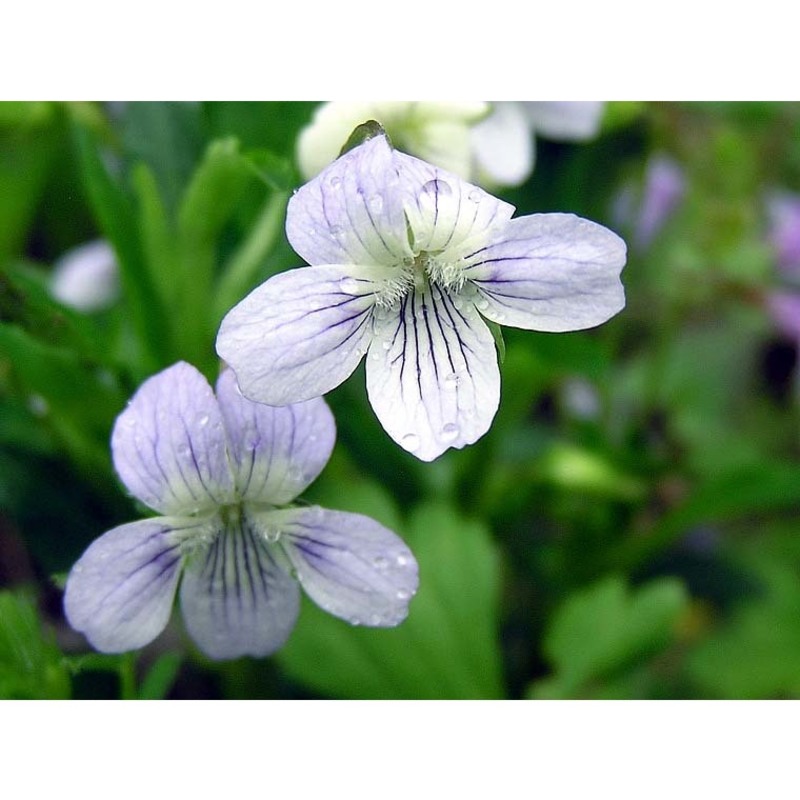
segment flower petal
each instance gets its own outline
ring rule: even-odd
[[[67,620],[74,629],[83,633],[95,648],[104,652],[122,652],[142,647],[158,636],[166,626],[170,616],[181,567],[181,542],[187,531],[200,525],[181,518],[160,517],[122,525],[111,530],[92,543],[70,572],[66,585],[64,604]]]
[[[333,415],[324,400],[317,398],[288,406],[276,407],[250,401],[243,397],[237,386],[234,374],[231,370],[224,370],[217,383],[217,395],[230,442],[229,450],[239,495],[249,501],[260,501],[276,505],[287,504],[301,493],[320,473],[330,457],[335,442],[336,432]]]
[[[403,212],[402,195],[392,189],[400,180],[393,152],[384,136],[376,136],[337,159],[314,179],[300,188],[290,200],[287,209],[286,234],[293,248],[308,263],[314,265],[337,264],[383,264],[400,262],[411,255]]]
[[[499,102],[493,104],[493,113],[474,127],[471,133],[474,156],[478,166],[490,179],[503,186],[514,186],[523,182],[530,174],[534,168],[535,151],[529,123],[523,108],[516,102]]]
[[[382,627],[395,626],[407,617],[409,601],[418,588],[418,567],[412,553],[398,536],[375,521],[362,515],[311,507],[269,512],[263,515],[280,533],[280,542],[306,592],[323,609],[354,624]]]
[[[482,189],[430,164],[402,153],[395,153],[395,160],[400,170],[401,181],[396,190],[402,196],[414,251],[437,252],[447,249],[448,259],[454,260],[485,245],[490,238],[494,229],[500,230],[507,224],[515,210],[513,206],[487,193]]]
[[[495,322],[526,329],[553,332],[573,331],[593,327],[606,321],[624,307],[624,292],[619,276],[626,259],[626,245],[617,235],[600,225],[569,214],[538,214],[511,220],[499,240],[474,254],[464,274],[479,290],[482,297],[477,304],[482,314]]]
[[[202,651],[212,659],[231,659],[246,655],[261,657],[271,654],[284,644],[295,624],[299,611],[299,588],[296,582],[276,560],[276,547],[265,541],[262,535],[254,529],[247,515],[226,525],[220,521],[217,531],[207,546],[194,552],[187,562],[180,592],[181,607],[187,630]]]
[[[452,297],[435,284],[424,291],[414,289],[403,299],[398,314],[386,316],[376,323],[376,333],[367,362],[367,388],[370,401],[383,427],[396,442],[422,460],[433,460],[450,447],[460,448],[475,441],[488,430],[499,404],[500,379],[493,337],[471,303],[462,297]]]
[[[115,423],[112,438],[112,453],[115,466],[122,480],[133,495],[153,509],[165,514],[189,514],[210,509],[231,499],[233,490],[233,479],[227,462],[225,433],[218,404],[206,379],[190,364],[179,362],[144,382]]]
[[[530,123],[536,132],[548,138],[560,141],[579,141],[589,139],[597,135],[599,131],[605,106],[605,102],[597,101],[527,101],[522,103]]]
[[[218,353],[233,369],[244,396],[272,405],[284,405],[321,396],[339,385],[353,372],[366,351],[372,331],[371,317],[376,285],[352,267],[325,266],[295,269],[275,276],[252,292],[226,315],[221,324],[216,345]]]

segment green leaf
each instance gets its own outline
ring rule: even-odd
[[[395,629],[354,628],[305,602],[300,622],[286,646],[276,658],[288,674],[324,695],[351,698],[396,698],[459,699],[499,698],[504,695],[498,637],[499,558],[488,531],[481,522],[463,518],[446,505],[429,504],[418,507],[407,522],[405,537],[420,565],[420,589],[411,603],[409,618]],[[376,507],[386,502],[376,499]],[[350,505],[347,510],[360,510]]]
[[[165,698],[175,681],[182,659],[180,653],[163,653],[152,666],[143,680],[139,690],[139,698],[143,700],[157,700]]]
[[[491,320],[485,319],[484,321],[492,334],[494,339],[497,351],[499,364],[503,365],[506,355],[506,347],[501,326]]]
[[[156,179],[160,194],[164,199],[166,208],[171,212],[175,210],[194,169],[202,154],[204,142],[203,119],[200,104],[188,102],[133,102],[125,104],[121,121],[123,142],[125,154],[134,163],[145,163]]]
[[[180,302],[175,310],[175,322],[181,356],[202,368],[217,362],[213,357],[213,336],[218,320],[214,320],[207,310],[214,307],[213,286],[217,265],[219,237],[226,222],[230,219],[248,180],[252,178],[250,169],[240,153],[237,139],[228,138],[215,141],[208,146],[202,161],[194,173],[180,204],[177,230],[180,261]]]
[[[544,638],[543,651],[556,672],[553,678],[533,685],[530,695],[537,698],[554,697],[578,697],[589,681],[605,678],[633,665],[668,645],[677,619],[687,606],[688,596],[682,584],[674,579],[659,579],[637,589],[629,590],[622,578],[614,576],[571,595],[555,613]]]
[[[270,151],[262,149],[254,149],[244,153],[243,158],[257,176],[268,186],[276,192],[289,192],[295,188],[300,181],[292,163]]]
[[[100,156],[98,143],[90,132],[78,122],[73,122],[73,131],[78,160],[87,196],[101,230],[114,247],[119,265],[125,303],[129,311],[139,344],[143,347],[141,373],[153,372],[170,359],[170,341],[167,335],[165,312],[151,279],[137,234],[137,222],[133,202],[123,188],[111,178]]]
[[[0,595],[0,699],[66,699],[70,697],[71,690],[69,678],[60,652],[54,642],[51,634],[44,631],[40,624],[34,603],[26,594],[3,591]]]

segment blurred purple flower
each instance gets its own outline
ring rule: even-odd
[[[384,136],[377,136],[341,157],[294,195],[287,211],[287,235],[293,247],[311,266],[276,275],[254,291],[224,317],[217,340],[217,352],[234,370],[244,394],[256,401],[277,405],[320,396],[344,382],[368,351],[366,370],[368,397],[383,427],[396,442],[422,460],[431,461],[448,449],[473,443],[487,431],[499,405],[500,381],[494,338],[484,319],[525,329],[558,332],[590,328],[605,322],[625,305],[620,275],[627,254],[624,242],[605,227],[569,214],[540,214],[511,219],[515,208],[448,172],[392,149]]]
[[[769,222],[769,229],[768,238],[776,254],[778,268],[785,277],[800,277],[800,196],[784,192],[774,194],[767,200],[767,207]]]
[[[67,620],[101,652],[120,652],[142,647],[155,638],[168,623],[179,582],[181,608],[188,632],[207,656],[217,659],[268,655],[284,645],[299,613],[299,584],[320,607],[354,624],[383,627],[398,625],[406,616],[418,582],[417,561],[398,536],[368,517],[314,507],[287,506],[314,481],[328,460],[335,441],[334,419],[321,397],[280,409],[253,403],[240,396],[232,371],[227,370],[218,378],[216,395],[197,369],[181,361],[146,381],[117,420],[112,437],[113,460],[121,480],[136,498],[164,516],[121,525],[95,540],[72,569],[66,585],[65,606]]]
[[[775,253],[778,276],[781,282],[789,284],[788,288],[768,293],[766,300],[767,308],[779,330],[786,336],[800,344],[800,196],[786,192],[775,192],[767,199],[768,227],[768,240]]]
[[[633,243],[637,250],[644,250],[650,246],[669,218],[678,207],[684,196],[686,188],[685,176],[681,167],[674,159],[662,154],[657,154],[648,160],[641,189],[629,184],[623,188],[614,200],[614,215],[618,224],[628,227],[633,231]]]

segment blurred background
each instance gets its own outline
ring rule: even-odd
[[[297,156],[298,137],[320,111],[315,103],[0,103],[0,698],[800,698],[800,378],[800,116],[800,103],[605,103],[593,131],[577,140],[545,126],[527,132],[535,146],[535,168],[509,185],[478,175],[521,213],[574,212],[615,229],[628,243],[625,310],[597,330],[555,335],[503,328],[501,405],[493,426],[477,444],[425,465],[404,452],[385,435],[366,400],[363,369],[328,396],[340,432],[332,460],[304,499],[373,516],[402,535],[418,556],[421,584],[406,623],[393,630],[354,629],[304,601],[299,624],[284,648],[270,659],[213,663],[196,651],[176,614],[164,634],[140,653],[99,655],[65,623],[60,601],[66,574],[89,543],[112,527],[149,513],[128,497],[113,471],[108,444],[113,421],[143,379],[182,358],[214,380],[219,368],[212,343],[224,312],[265,278],[302,263],[284,239],[285,204],[304,179]]]

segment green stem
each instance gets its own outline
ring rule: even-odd
[[[136,653],[133,651],[125,653],[120,657],[118,670],[120,682],[120,695],[122,700],[134,700],[138,698],[136,683],[136,675],[135,671],[136,659]]]

